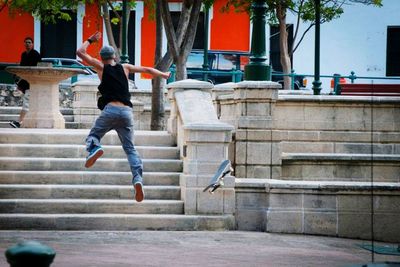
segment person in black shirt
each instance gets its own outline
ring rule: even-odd
[[[115,62],[115,52],[113,48],[109,46],[103,47],[100,52],[101,61],[92,57],[87,53],[87,49],[90,44],[98,41],[101,37],[101,33],[97,32],[85,41],[77,51],[77,55],[85,62],[94,67],[99,77],[101,82],[98,88],[102,96],[98,99],[98,107],[102,112],[95,122],[86,139],[86,148],[88,152],[85,165],[87,168],[91,167],[104,152],[100,142],[101,138],[110,130],[116,130],[128,159],[132,174],[132,181],[135,192],[135,198],[137,202],[143,201],[144,197],[142,171],[143,173],[143,166],[142,161],[133,143],[133,113],[128,84],[128,74],[137,72],[149,74],[167,79],[171,73],[167,72],[162,72],[156,69],[148,67],[136,66],[129,64],[120,64]]]
[[[20,66],[35,66],[41,61],[41,57],[39,52],[33,49],[33,38],[29,37],[24,38],[25,50],[21,55]],[[10,121],[10,125],[15,128],[19,128],[29,108],[29,91],[30,85],[26,80],[18,78],[17,85],[17,89],[21,91],[24,94],[23,99],[23,105],[19,117],[19,121]]]

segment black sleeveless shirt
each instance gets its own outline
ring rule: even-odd
[[[128,80],[126,76],[122,64],[117,64],[113,66],[109,64],[104,65],[101,84],[98,86],[101,96],[98,101],[98,108],[102,110],[104,109],[105,105],[112,101],[117,101],[121,102],[126,105],[131,107],[133,106],[130,100],[131,96],[129,92]]]

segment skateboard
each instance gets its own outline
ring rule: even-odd
[[[213,194],[215,190],[224,185],[223,178],[233,170],[231,166],[231,162],[228,160],[224,160],[220,165],[217,171],[210,181],[210,184],[205,188],[204,188],[203,192],[205,192],[208,190],[210,194]]]

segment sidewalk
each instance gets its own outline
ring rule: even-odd
[[[356,240],[314,236],[274,234],[255,232],[232,231],[228,232],[174,232],[152,231],[114,232],[81,232],[24,231],[0,231],[0,266],[8,266],[4,254],[5,250],[11,246],[23,240],[36,240],[53,248],[57,254],[51,267],[76,267],[83,266],[87,267],[164,266],[244,266],[248,267],[253,266],[348,266],[371,262],[371,253],[358,247],[357,245],[371,242]],[[384,256],[375,254],[375,262],[392,261],[400,262],[400,257],[392,256]]]

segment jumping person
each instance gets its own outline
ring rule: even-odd
[[[117,132],[123,148],[127,156],[133,177],[132,181],[135,192],[135,198],[137,202],[141,202],[144,198],[142,171],[143,167],[142,161],[133,143],[133,113],[128,84],[128,77],[129,73],[148,73],[155,77],[161,77],[167,79],[171,73],[164,72],[148,67],[136,66],[129,64],[120,64],[115,62],[115,52],[113,48],[109,46],[104,46],[100,52],[101,61],[91,56],[87,53],[87,48],[91,43],[99,41],[101,33],[97,32],[86,40],[76,52],[80,58],[96,70],[101,82],[98,88],[101,94],[97,104],[99,109],[103,111],[95,122],[86,139],[86,148],[89,154],[86,159],[85,168],[91,167],[104,152],[100,142],[101,138],[109,131],[113,129]]]
[[[36,66],[41,61],[41,57],[39,52],[33,49],[33,40],[31,37],[27,37],[24,39],[25,51],[21,55],[20,66]],[[15,128],[19,128],[25,116],[29,109],[29,95],[30,84],[25,80],[17,77],[17,89],[23,93],[23,103],[21,111],[19,115],[19,121],[10,121],[10,125]]]

